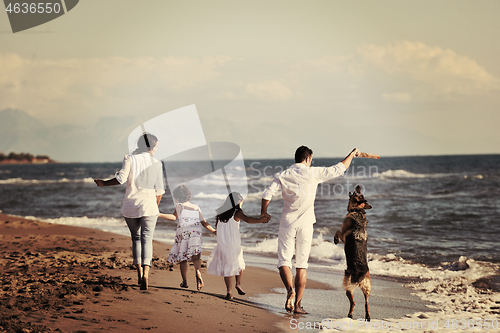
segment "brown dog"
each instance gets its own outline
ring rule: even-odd
[[[344,278],[343,285],[346,291],[346,294],[350,302],[349,318],[353,318],[353,311],[355,304],[353,297],[353,291],[359,286],[363,293],[365,298],[365,319],[370,322],[369,305],[368,301],[371,290],[371,281],[367,261],[367,240],[368,236],[366,230],[367,222],[365,209],[373,208],[367,202],[361,192],[361,187],[358,185],[355,192],[349,194],[350,196],[348,207],[348,212],[342,224],[341,230],[336,232],[334,240],[335,244],[342,240],[345,244],[344,251],[345,251],[347,267]]]

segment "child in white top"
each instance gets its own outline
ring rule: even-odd
[[[241,244],[241,238],[239,230],[240,220],[250,223],[268,223],[269,217],[263,217],[259,219],[253,218],[245,215],[242,210],[243,198],[238,192],[231,192],[228,196],[222,206],[216,210],[217,244],[209,258],[207,268],[207,272],[213,275],[223,276],[227,290],[226,299],[232,300],[232,276],[235,276],[236,283],[235,287],[239,295],[244,295],[245,293],[241,288],[242,271],[244,270],[245,266]]]

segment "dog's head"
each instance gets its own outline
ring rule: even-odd
[[[371,209],[372,207],[366,200],[361,192],[361,188],[359,185],[355,188],[355,192],[350,192],[349,195],[348,212],[357,211],[363,211],[366,209]]]

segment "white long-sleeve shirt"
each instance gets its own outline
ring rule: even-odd
[[[335,178],[344,174],[347,169],[342,162],[330,167],[308,167],[302,163],[295,163],[287,169],[281,172],[276,174],[272,182],[264,192],[262,198],[266,200],[271,200],[273,195],[277,193],[281,189],[284,202],[284,206],[280,221],[280,227],[300,227],[314,224],[316,221],[314,211],[314,203],[318,184],[325,181]]]
[[[165,193],[164,188],[162,165],[161,162],[155,159],[148,152],[135,155],[127,155],[124,157],[121,170],[117,172],[116,177],[117,181],[121,184],[127,182],[127,185],[122,207],[122,213],[124,217],[135,218],[146,216],[158,215],[159,212],[156,197]]]

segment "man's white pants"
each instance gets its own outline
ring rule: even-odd
[[[292,227],[286,228],[280,226],[278,238],[278,260],[279,258],[278,268],[284,266],[292,267],[292,258],[295,251],[295,268],[308,268],[308,260],[311,248],[313,233],[313,224],[303,227]]]

